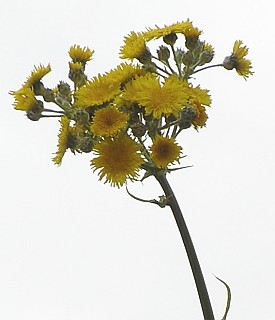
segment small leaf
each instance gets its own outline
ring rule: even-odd
[[[230,308],[231,302],[231,292],[230,288],[226,282],[225,282],[221,279],[216,276],[215,276],[218,280],[224,284],[227,290],[227,301],[226,308],[223,318],[220,320],[226,320],[227,316],[228,313]]]

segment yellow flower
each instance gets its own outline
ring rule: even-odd
[[[73,61],[74,62],[80,62],[84,64],[89,61],[91,60],[92,56],[94,53],[94,51],[89,49],[88,47],[84,47],[82,48],[78,45],[73,45],[75,46],[71,46],[68,53],[69,53],[69,55]]]
[[[150,148],[151,152],[151,157],[153,161],[157,167],[162,169],[167,168],[168,164],[171,164],[176,161],[179,162],[181,152],[182,148],[176,143],[175,144],[175,139],[167,137],[164,137],[160,135],[157,135],[154,140],[153,144]]]
[[[59,121],[61,126],[60,129],[58,136],[58,150],[55,154],[57,155],[52,159],[55,164],[60,165],[62,161],[64,155],[68,147],[68,142],[70,131],[70,121],[67,117],[63,116]]]
[[[43,77],[51,71],[51,68],[49,63],[47,67],[45,67],[41,64],[37,67],[35,66],[33,71],[31,72],[31,76],[29,76],[23,86],[23,87],[27,87],[29,88],[33,87],[36,83],[40,82]]]
[[[14,106],[16,110],[28,111],[32,109],[37,105],[37,101],[35,97],[34,93],[32,89],[28,87],[22,87],[22,88],[16,91],[13,91],[9,93],[14,96],[15,99]]]
[[[190,86],[186,82],[186,86],[187,85],[185,90],[188,95],[188,104],[195,108],[197,116],[195,118],[193,122],[192,122],[195,128],[200,127],[204,127],[208,118],[206,111],[205,106],[210,106],[211,104],[211,98],[208,92],[210,92],[209,91],[205,89],[201,89],[199,86],[195,87]]]
[[[185,89],[185,91],[188,95],[188,101],[191,105],[192,103],[192,101],[197,101],[201,104],[203,105],[210,106],[211,102],[211,98],[209,94],[209,90],[205,89],[201,89],[199,86],[195,87],[193,87],[189,85],[186,83],[187,85]]]
[[[119,64],[115,69],[109,71],[106,75],[111,81],[111,78],[113,82],[117,82],[121,83],[122,86],[129,81],[134,78],[138,76],[145,75],[146,71],[140,67],[130,64],[124,63]]]
[[[109,183],[113,186],[121,187],[126,181],[126,179],[132,179],[136,178],[141,165],[144,161],[139,151],[139,147],[136,142],[126,135],[121,135],[115,139],[107,139],[103,141],[96,144],[94,149],[98,157],[91,160],[91,165],[94,170],[99,170],[99,179],[101,180],[105,177],[105,183]]]
[[[117,135],[122,129],[126,127],[129,116],[126,114],[117,110],[115,107],[108,107],[99,110],[95,112],[95,116],[94,116],[92,125],[91,126],[91,131],[95,136],[109,137]]]
[[[122,96],[122,100],[124,99],[133,102],[137,102],[145,108],[145,114],[147,115],[152,114],[154,118],[159,118],[163,115],[167,116],[171,114],[177,116],[183,105],[186,104],[188,95],[185,92],[185,86],[184,82],[179,79],[175,74],[171,76],[166,79],[163,85],[161,85],[158,79],[154,75],[148,74],[148,75],[139,77],[134,80],[126,85],[125,88],[124,96]]]
[[[201,32],[198,28],[194,28],[192,24],[193,23],[188,20],[187,21],[175,23],[169,26],[165,26],[161,28],[157,26],[156,27],[155,29],[148,28],[148,31],[143,33],[144,38],[148,41],[153,39],[157,39],[163,37],[165,37],[171,34],[176,34],[178,33],[183,34],[186,36],[191,36],[197,35],[198,37],[201,33]]]
[[[190,25],[184,29],[183,34],[184,34],[186,38],[198,38],[202,33],[203,32],[196,27],[193,27],[192,23],[190,21]]]
[[[140,94],[141,87],[144,82],[148,78],[157,77],[153,74],[149,73],[145,75],[140,77],[137,77],[133,80],[128,82],[125,86],[123,91],[121,95],[117,96],[114,100],[114,103],[118,106],[127,106],[129,107],[133,104],[138,103],[138,101]]]
[[[223,66],[228,70],[230,70],[235,69],[239,75],[244,77],[245,80],[248,76],[254,74],[251,70],[252,66],[251,61],[245,58],[244,58],[248,53],[248,48],[245,46],[243,46],[243,42],[241,40],[237,40],[234,44],[232,54],[224,59]]]
[[[196,129],[198,128],[196,127],[201,127],[201,128],[205,126],[208,118],[205,107],[201,105],[198,101],[193,101],[192,105],[195,109],[197,114],[196,118],[193,120],[193,124]]]
[[[120,58],[125,59],[129,59],[133,60],[134,58],[138,59],[142,57],[146,51],[146,45],[145,40],[142,34],[143,33],[136,33],[132,31],[129,35],[124,38],[124,45],[121,47],[120,52]]]
[[[211,52],[214,54],[215,51],[212,45],[204,41],[202,43],[203,48],[202,46],[202,51],[206,51]]]
[[[100,105],[111,100],[120,93],[120,83],[111,81],[107,76],[103,76],[99,75],[98,77],[94,77],[91,82],[90,80],[75,93],[76,100],[75,101],[75,106],[84,107],[96,105]]]

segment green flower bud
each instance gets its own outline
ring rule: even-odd
[[[139,62],[143,64],[147,64],[151,62],[152,58],[152,56],[150,51],[146,46],[146,48],[142,55],[138,58]]]
[[[33,85],[33,90],[35,95],[38,96],[42,96],[45,90],[45,88],[42,82],[40,81],[36,82]]]
[[[88,112],[83,109],[76,109],[73,119],[73,120],[78,123],[76,124],[83,125],[89,125],[89,123],[90,117]]]
[[[167,44],[171,46],[173,46],[178,38],[176,34],[174,33],[170,33],[172,34],[169,34],[163,37],[163,41]]]
[[[90,134],[86,134],[80,141],[78,146],[80,150],[81,151],[85,153],[90,153],[93,149],[94,144],[92,136]]]
[[[147,130],[145,125],[141,123],[137,123],[131,126],[131,128],[132,132],[135,137],[139,137],[139,138],[145,135]]]
[[[191,66],[195,63],[194,59],[195,60],[193,56],[192,52],[188,51],[182,55],[182,63],[186,66]]]
[[[207,64],[205,63],[210,63],[212,60],[214,56],[214,52],[210,51],[203,51],[200,56],[200,65]]]
[[[47,102],[55,102],[55,94],[53,90],[48,88],[46,88],[43,93],[43,97],[46,103]]]
[[[182,59],[184,55],[185,54],[183,50],[179,49],[178,48],[175,52],[175,57],[176,61],[179,61],[177,62],[182,63]]]
[[[191,36],[193,37],[189,36],[191,37],[186,37],[185,45],[187,49],[192,50],[196,49],[200,44],[200,41],[198,40],[198,36]]]
[[[183,108],[181,112],[179,122],[179,126],[181,129],[185,129],[189,128],[192,124],[192,122],[196,119],[197,115],[197,113],[194,107],[190,106],[187,106]]]
[[[68,84],[64,82],[62,80],[58,86],[58,89],[59,95],[66,99],[66,100],[70,101],[71,101],[71,90],[69,84]],[[69,97],[69,100],[68,99]]]
[[[161,45],[157,51],[158,56],[159,60],[166,62],[168,61],[170,57],[170,53],[169,49],[165,46]]]
[[[78,139],[77,135],[71,133],[68,135],[67,142],[67,148],[69,148],[73,151],[75,151],[77,149],[78,143]]]

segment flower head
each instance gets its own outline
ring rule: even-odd
[[[89,49],[88,47],[84,47],[82,48],[78,45],[73,45],[75,46],[71,46],[68,53],[69,53],[69,55],[73,61],[74,62],[79,62],[83,64],[91,60],[92,56],[94,53],[94,51]]]
[[[32,89],[28,87],[22,87],[22,88],[16,91],[13,91],[9,93],[14,96],[15,99],[14,106],[16,110],[28,111],[32,109],[37,105],[37,101],[35,97],[34,93]]]
[[[150,28],[149,27],[147,31],[143,33],[144,38],[148,41],[153,39],[157,39],[163,37],[169,36],[171,34],[176,34],[178,33],[183,34],[186,36],[192,36],[197,35],[198,37],[201,33],[201,32],[198,28],[194,28],[192,24],[193,23],[188,20],[187,21],[179,22],[173,24],[168,26],[165,26],[161,28],[157,26],[153,29]]]
[[[200,86],[194,87],[190,86],[186,86],[185,90],[188,95],[188,102],[193,105],[193,101],[196,101],[203,105],[210,106],[211,104],[211,98],[209,94],[209,90],[205,89],[201,89]]]
[[[153,75],[149,74],[137,78],[130,83],[125,86],[124,96],[122,96],[122,99],[138,103],[145,108],[145,114],[147,115],[152,114],[154,118],[159,118],[163,115],[168,115],[172,114],[177,115],[181,109],[183,105],[187,102],[187,95],[185,92],[185,86],[182,80],[178,79],[178,77],[173,75],[167,78],[163,84],[160,83],[158,78]]]
[[[64,155],[68,147],[68,140],[70,132],[70,129],[69,124],[70,126],[70,121],[68,118],[64,116],[59,121],[61,126],[60,129],[58,136],[58,149],[56,153],[55,152],[55,157],[52,159],[55,164],[60,165],[62,161]]]
[[[23,87],[30,88],[32,87],[39,82],[40,82],[43,77],[51,71],[51,68],[49,63],[45,68],[44,66],[40,64],[38,67],[35,66],[33,71],[32,71],[30,76],[27,79],[23,86]]]
[[[193,101],[192,107],[193,106],[195,108],[197,116],[195,118],[192,123],[196,129],[199,127],[203,128],[206,124],[206,120],[207,122],[208,117],[206,113],[206,108],[197,101]]]
[[[134,140],[133,140],[127,135],[121,135],[115,139],[107,139],[101,142],[99,142],[95,145],[94,149],[98,157],[93,159],[91,162],[91,165],[94,170],[99,170],[99,178],[101,181],[104,177],[106,179],[105,183],[107,182],[114,186],[121,187],[125,183],[127,179],[134,179],[137,175],[141,165],[144,161],[139,151],[139,147]]]
[[[120,52],[120,57],[123,59],[130,59],[132,60],[136,58],[136,59],[140,59],[146,52],[146,45],[144,37],[142,33],[136,33],[132,31],[129,35],[124,38],[124,45],[121,47]]]
[[[115,107],[106,107],[108,108],[99,109],[99,110],[95,112],[95,114],[91,128],[92,133],[97,136],[108,137],[114,136],[118,134],[122,129],[126,127],[129,116],[126,114],[117,110]]]
[[[245,46],[243,46],[243,42],[241,40],[237,40],[234,44],[232,54],[224,59],[223,65],[225,69],[230,70],[235,69],[239,75],[243,76],[245,80],[249,75],[252,75],[253,73],[251,70],[252,66],[251,61],[245,58],[244,58],[248,53],[248,48]]]
[[[206,51],[211,52],[214,54],[215,51],[212,45],[204,41],[202,43],[202,51]]]
[[[153,144],[150,149],[151,151],[151,156],[153,161],[157,167],[162,169],[167,168],[168,164],[172,164],[176,161],[180,162],[179,161],[182,148],[175,142],[175,139],[167,137],[164,137],[160,135],[157,135],[154,140]]]
[[[200,64],[198,65],[204,65],[202,64],[210,63],[214,57],[215,51],[212,45],[204,41],[200,43],[202,44],[202,46],[201,51],[202,51],[200,55]]]
[[[111,81],[107,76],[103,76],[99,75],[98,77],[94,77],[91,82],[90,80],[76,92],[75,96],[76,98],[75,105],[79,107],[84,107],[96,105],[100,105],[113,99],[116,95],[120,93],[120,83]]]
[[[123,86],[129,81],[134,78],[138,76],[145,75],[146,71],[139,66],[137,66],[130,64],[124,63],[119,64],[116,68],[109,71],[106,75],[108,78],[114,82],[120,83],[122,87]]]
[[[198,38],[202,33],[202,31],[196,27],[193,26],[191,22],[189,22],[190,24],[184,29],[183,34],[184,34],[186,38]]]

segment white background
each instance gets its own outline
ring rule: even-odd
[[[67,80],[69,47],[75,43],[95,50],[94,60],[88,66],[89,77],[113,68],[120,62],[118,53],[124,37],[131,31],[143,31],[146,27],[161,26],[190,18],[204,32],[202,37],[216,48],[215,63],[221,62],[230,53],[235,39],[242,39],[249,48],[249,57],[253,63],[255,75],[245,81],[233,71],[211,69],[197,75],[195,82],[210,90],[213,100],[206,129],[199,131],[187,130],[181,135],[180,143],[188,157],[183,160],[182,165],[194,165],[193,168],[177,172],[168,177],[176,193],[194,241],[205,277],[217,319],[222,317],[226,301],[226,290],[213,274],[225,280],[232,289],[232,307],[227,319],[238,320],[275,320],[274,193],[274,116],[274,68],[275,36],[271,1],[194,1],[178,0],[162,1],[79,1],[63,0],[55,1],[11,0],[1,2],[0,15],[1,48],[0,55],[0,181],[1,185],[0,212],[0,320],[89,320],[142,320],[200,320],[202,316],[191,273],[176,225],[169,210],[135,201],[128,196],[124,188],[118,190],[100,182],[89,166],[91,155],[66,155],[61,167],[55,167],[51,160],[56,149],[58,126],[57,120],[43,119],[37,123],[27,120],[23,112],[15,111],[12,106],[13,100],[7,91],[19,89],[35,65],[51,63],[53,71],[44,78],[45,85],[53,87],[61,80]],[[143,185],[130,185],[131,192],[143,198],[156,198],[162,193],[154,180],[147,180]]]

